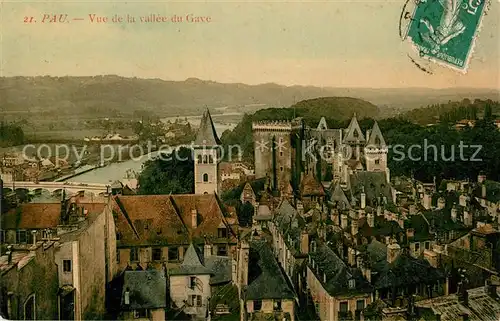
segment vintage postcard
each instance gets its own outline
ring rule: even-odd
[[[169,0],[0,0],[0,318],[8,320],[146,320],[281,321],[500,320],[500,2],[495,0],[227,0],[223,1]]]

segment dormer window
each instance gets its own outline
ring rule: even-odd
[[[221,238],[226,238],[228,237],[228,233],[227,228],[223,227],[225,228],[218,228],[218,237]]]
[[[352,279],[350,280],[349,281],[349,289],[354,289],[355,287],[355,281],[356,280]]]
[[[376,145],[380,145],[381,141],[379,137],[376,137],[375,139],[375,143]]]

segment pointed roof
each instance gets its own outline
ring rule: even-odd
[[[183,263],[176,269],[171,270],[170,275],[194,275],[213,274],[203,263],[203,257],[197,250],[192,242],[184,254]]]
[[[343,203],[346,208],[350,208],[351,207],[348,199],[341,187],[340,182],[337,182],[335,185],[333,192],[331,197],[333,201],[335,201],[339,203]]]
[[[180,265],[185,266],[203,266],[201,257],[200,256],[192,243],[191,243],[188,248],[185,254],[184,255],[183,263]]]
[[[324,189],[321,183],[317,181],[315,177],[313,176],[311,172],[304,177],[304,178],[301,183],[301,189],[300,187],[301,195],[304,196],[315,195],[324,196],[325,194]]]
[[[325,117],[322,117],[319,123],[318,122],[317,130],[327,130],[328,128]]]
[[[364,142],[365,138],[362,132],[356,117],[356,114],[354,114],[348,127],[346,130],[346,134],[344,140],[344,142],[359,142],[357,141]]]
[[[196,135],[194,143],[196,145],[202,146],[204,145],[209,146],[213,146],[222,145],[217,135],[208,107],[204,113],[201,120],[199,129]]]
[[[374,147],[385,147],[387,146],[377,122],[376,120],[371,131],[369,139],[367,143],[367,146]]]

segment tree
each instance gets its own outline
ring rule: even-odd
[[[251,226],[255,209],[254,208],[252,204],[251,205],[248,201],[241,205],[239,212],[238,219],[241,226]]]
[[[164,154],[156,159],[147,161],[144,168],[139,177],[139,194],[189,194],[194,192],[194,164],[192,156],[192,150],[184,147],[182,147],[169,154]]]

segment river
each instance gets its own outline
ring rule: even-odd
[[[137,172],[141,171],[142,164],[148,160],[153,158],[157,155],[156,151],[138,158],[132,159],[118,163],[113,163],[105,166],[72,178],[67,181],[71,182],[96,183],[107,184],[124,178],[127,171],[130,170]],[[233,129],[236,125],[236,123],[230,123],[226,122],[222,123],[218,122],[216,117],[213,117],[214,125],[219,138],[226,129]],[[192,117],[187,117],[189,122],[198,127],[201,116],[190,116]],[[171,120],[175,120],[174,116]],[[181,117],[182,120],[185,117]]]

